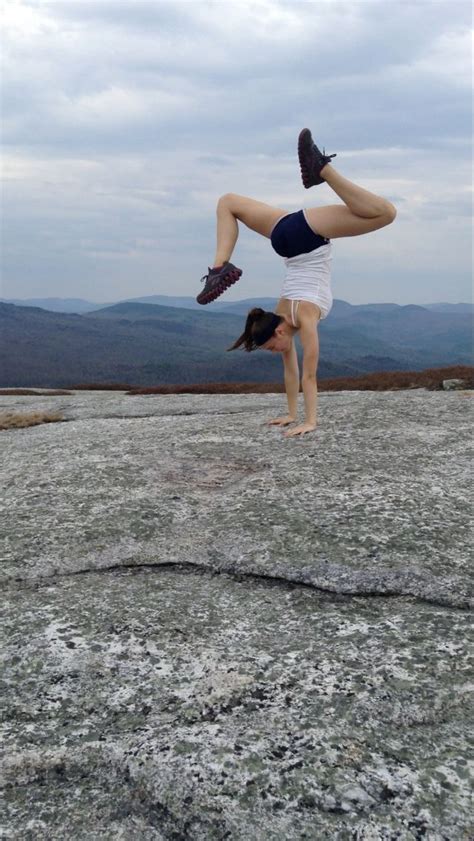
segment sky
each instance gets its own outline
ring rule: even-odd
[[[197,295],[215,253],[215,206],[220,195],[232,191],[289,210],[341,202],[326,183],[305,191],[301,183],[296,149],[299,130],[309,126],[318,145],[337,155],[333,165],[346,177],[395,203],[398,213],[395,223],[365,236],[333,240],[333,295],[354,304],[381,302],[412,304],[471,301],[472,112],[471,107],[471,5],[463,0],[257,0],[171,0],[4,0],[2,91],[3,149],[1,297],[77,297],[102,303],[146,295]],[[226,293],[227,300],[279,296],[285,266],[266,239],[242,226],[232,261],[244,270],[241,280]]]

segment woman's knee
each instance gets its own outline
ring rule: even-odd
[[[392,223],[395,219],[397,215],[397,210],[391,202],[387,201],[386,204],[386,209],[384,215],[387,219],[386,224]]]
[[[228,193],[221,195],[216,206],[221,207],[229,207],[235,203],[236,195],[235,193]]]

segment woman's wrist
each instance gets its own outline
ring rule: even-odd
[[[318,394],[316,377],[311,376],[303,376],[302,381],[302,387],[304,395],[305,411],[305,423],[309,424],[315,427],[317,422],[317,404]]]

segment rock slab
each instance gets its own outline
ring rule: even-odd
[[[60,397],[0,397],[0,408],[62,410],[68,422],[1,433],[3,499],[0,532],[4,537],[2,570],[6,637],[5,653],[4,782],[7,808],[3,837],[23,839],[166,839],[264,841],[282,839],[467,839],[471,837],[469,772],[470,608],[472,600],[468,487],[471,404],[467,391],[321,394],[319,430],[301,439],[286,439],[263,421],[282,412],[282,395],[176,396],[131,397],[120,393],[80,393]]]

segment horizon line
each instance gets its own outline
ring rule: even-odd
[[[140,302],[140,299],[159,298],[164,298],[178,300],[187,300],[191,299],[195,300],[193,295],[166,295],[160,293],[152,295],[140,295],[132,297],[121,298],[111,301],[99,301],[88,298],[65,297],[55,296],[33,296],[25,298],[5,298],[0,296],[0,302],[13,304],[17,301],[27,302],[36,301],[74,301],[96,305],[106,306],[110,306],[122,303],[135,302]],[[474,306],[473,301],[436,301],[421,303],[410,302],[402,303],[396,303],[392,301],[367,301],[363,303],[353,303],[345,299],[339,298],[334,298],[334,303],[338,301],[355,307],[372,305],[373,306],[381,305],[404,306],[418,306],[422,307],[435,306]],[[229,305],[270,298],[278,300],[278,296],[264,295],[260,296],[250,297],[228,300]]]

